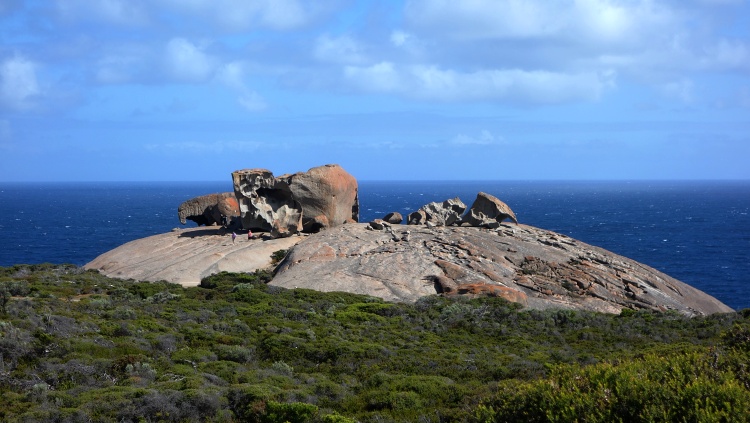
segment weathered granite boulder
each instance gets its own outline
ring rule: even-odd
[[[268,169],[248,169],[232,172],[234,188],[239,204],[242,226],[247,229],[271,231],[271,237],[285,237],[301,232],[316,232],[322,229],[359,221],[358,185],[356,179],[337,165],[326,165],[310,169],[308,172],[275,177]]]
[[[355,178],[340,166],[335,164],[326,165],[312,168],[306,172],[300,172],[290,175],[282,175],[276,179],[285,181],[289,187],[295,200],[301,205],[303,214],[302,222],[305,226],[308,221],[323,215],[327,220],[329,227],[335,227],[347,223],[359,222],[358,184]]]
[[[403,216],[398,212],[391,212],[384,216],[382,220],[383,220],[391,224],[401,224],[403,221]]]
[[[448,226],[452,225],[460,220],[462,215],[466,209],[466,205],[457,197],[443,201],[442,203],[434,202],[425,205],[415,212],[408,215],[408,224],[416,225],[421,224],[432,224],[436,226]]]
[[[384,230],[387,228],[385,227],[390,227],[390,224],[381,219],[375,219],[371,221],[370,221],[368,225],[370,230]]]
[[[228,192],[226,193],[219,193],[200,196],[183,202],[178,208],[178,214],[181,224],[185,225],[187,220],[191,220],[200,226],[204,225],[209,226],[216,225],[231,226],[239,218],[240,214],[239,205],[234,193]]]
[[[560,234],[530,226],[501,224],[496,230],[472,227],[446,226],[411,226],[409,232],[366,230],[366,223],[343,226],[307,237],[295,246],[280,265],[270,284],[290,288],[305,288],[323,291],[342,291],[375,296],[393,301],[412,302],[425,295],[488,295],[499,296],[534,309],[562,308],[618,313],[623,309],[674,310],[689,316],[733,311],[729,307],[708,295],[648,266]]]
[[[407,225],[421,225],[425,224],[427,219],[427,215],[425,211],[421,209],[411,213],[407,217]]]
[[[518,222],[516,216],[509,206],[500,200],[493,196],[483,192],[479,192],[469,211],[461,220],[460,224],[464,226],[471,226],[491,228],[497,228],[503,220],[508,219],[512,220],[516,225]]]
[[[234,191],[239,203],[242,227],[246,229],[271,232],[272,237],[283,237],[295,234],[302,230],[302,209],[299,203],[295,199],[287,181],[279,180],[273,176],[272,172],[265,169],[249,169],[232,172]]]

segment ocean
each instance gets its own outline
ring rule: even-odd
[[[360,181],[360,221],[365,222],[394,211],[407,214],[430,202],[457,197],[470,206],[479,190],[494,195],[509,205],[522,223],[558,232],[645,263],[710,294],[736,310],[750,307],[750,181],[634,181],[630,182],[506,181]],[[201,195],[232,190],[231,181],[220,182],[0,183],[0,265],[48,263],[83,265],[103,253],[131,240],[169,231],[180,226],[176,209],[183,201]]]

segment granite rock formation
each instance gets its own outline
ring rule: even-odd
[[[518,222],[516,216],[509,206],[500,200],[493,196],[483,192],[479,192],[469,211],[461,220],[460,225],[493,228],[497,228],[503,220],[508,219],[512,220],[516,225]]]
[[[401,224],[403,221],[403,216],[398,212],[391,212],[384,216],[382,220],[383,220],[391,224]]]
[[[247,229],[269,231],[272,237],[286,237],[301,232],[316,232],[322,229],[359,221],[358,185],[355,178],[338,165],[327,165],[313,168],[304,173],[289,174],[276,177],[267,169],[248,169],[232,172],[235,194],[239,202],[242,226]]]
[[[230,226],[239,218],[240,214],[239,205],[234,193],[229,192],[225,193],[218,193],[201,196],[185,201],[178,208],[178,216],[181,224],[185,225],[187,220],[191,220],[200,226],[211,226],[215,225]]]
[[[131,241],[102,254],[84,266],[85,269],[97,270],[105,276],[117,278],[151,282],[164,281],[190,286],[197,286],[203,278],[222,271],[233,272],[251,272],[272,267],[272,256],[275,251],[287,249],[304,238],[299,236],[275,239],[248,239],[239,236],[234,243],[231,237],[231,231],[222,227],[176,229],[171,232],[156,235]]]
[[[274,177],[271,171],[264,169],[248,169],[232,172],[234,191],[239,203],[242,227],[246,229],[268,231],[275,237],[285,237],[296,233],[302,230],[302,210],[300,204],[295,200],[287,182]]]
[[[442,203],[434,202],[425,205],[415,212],[409,214],[407,220],[408,224],[415,225],[426,224],[437,226],[450,226],[460,221],[462,215],[466,209],[466,205],[457,197],[443,201]]]
[[[623,309],[675,310],[686,315],[699,315],[733,311],[714,298],[648,266],[560,234],[529,226],[502,224],[494,230],[473,227],[441,226],[415,226],[401,236],[395,231],[365,229],[370,225],[359,224],[344,226],[308,237],[296,245],[280,265],[271,284],[288,288],[305,288],[323,291],[343,291],[380,297],[392,301],[412,302],[425,295],[488,295],[499,296],[534,309],[562,308],[618,313]]]

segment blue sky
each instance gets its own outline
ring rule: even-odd
[[[0,181],[119,181],[228,180],[233,170],[262,167],[279,174],[337,162],[360,180],[655,179],[750,179],[750,2],[746,0],[443,0],[372,1],[316,0],[0,0]]]

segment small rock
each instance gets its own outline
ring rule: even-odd
[[[381,219],[374,219],[373,221],[369,222],[369,226],[371,229],[378,230],[384,230],[385,228],[384,221]]]
[[[391,212],[384,216],[383,220],[391,224],[401,224],[403,221],[403,216],[398,212]]]

